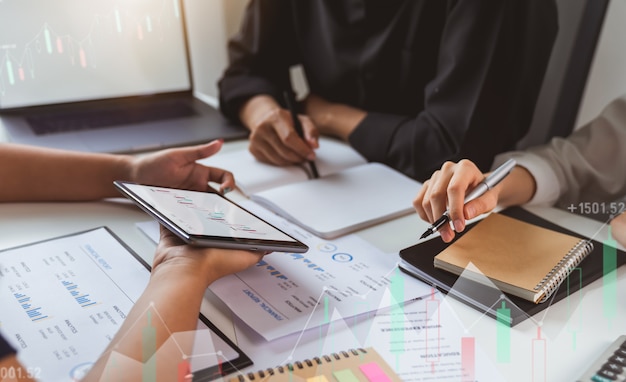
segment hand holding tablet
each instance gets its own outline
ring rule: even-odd
[[[236,249],[304,253],[309,248],[304,244],[217,193],[210,193],[136,184],[131,182],[115,181],[114,184],[123,195],[131,200],[188,244],[223,248]]]

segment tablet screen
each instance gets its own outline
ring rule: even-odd
[[[223,238],[258,240],[273,242],[285,242],[297,244],[298,241],[227,199],[218,194],[136,184],[116,182],[118,186],[122,185],[122,191],[136,201],[141,200],[145,207],[149,207],[173,224],[190,235]]]

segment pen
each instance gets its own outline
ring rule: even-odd
[[[495,186],[507,176],[516,165],[516,161],[514,159],[510,159],[495,170],[488,176],[464,198],[464,205],[481,196],[486,192]],[[438,219],[421,235],[420,239],[426,238],[441,228],[444,224],[448,223],[450,219],[449,214],[449,210],[446,210],[442,216]]]
[[[283,95],[287,106],[291,114],[292,119],[296,133],[300,136],[298,137],[304,138],[304,134],[302,126],[298,117],[295,105],[295,101],[293,97],[293,93],[289,91],[284,91]],[[319,178],[319,176],[316,165],[314,161],[308,161],[311,171],[313,178]]]

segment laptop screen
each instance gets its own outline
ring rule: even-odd
[[[183,91],[192,89],[186,51],[183,12],[180,0],[0,0],[0,110],[23,107]]]

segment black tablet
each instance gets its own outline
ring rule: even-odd
[[[203,246],[236,249],[304,253],[309,249],[306,245],[275,227],[221,195],[217,193],[203,192],[144,185],[129,182],[115,181],[115,185],[122,194],[133,201],[145,211],[154,217],[162,224],[188,244]]]

